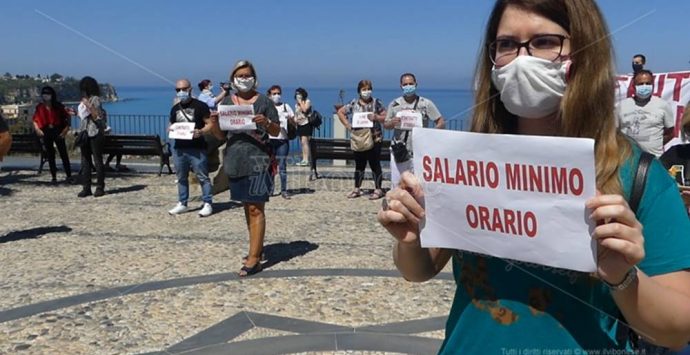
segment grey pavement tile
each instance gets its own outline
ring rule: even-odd
[[[202,348],[218,344],[222,344],[227,342],[247,331],[253,328],[254,326],[245,312],[241,312],[227,319],[222,321],[199,333],[177,344],[170,347],[166,351],[170,353],[182,353],[189,350]]]
[[[442,341],[438,339],[425,338],[421,337],[400,335],[389,335],[366,333],[355,333],[351,334],[337,334],[337,350],[370,351],[378,351],[399,353],[412,354],[436,354],[441,345]]]
[[[318,351],[336,351],[336,336],[332,334],[315,334],[313,335],[297,335],[266,338],[213,346],[184,353],[186,355],[224,355],[228,354],[265,355],[281,354]]]
[[[303,334],[316,333],[354,332],[354,328],[312,321],[308,321],[287,317],[283,317],[259,313],[247,312],[248,316],[257,327],[260,327]]]
[[[240,280],[236,273],[224,273],[220,274],[207,275],[152,282],[97,291],[28,305],[6,310],[0,312],[0,323],[2,323],[81,304],[93,302],[126,295],[208,283],[215,283]],[[252,279],[260,279],[290,277],[332,277],[337,276],[360,277],[399,277],[398,270],[356,269],[299,269],[295,270],[268,270],[253,276]],[[435,278],[443,280],[452,279],[452,273],[441,273]]]
[[[362,332],[367,333],[407,334],[414,334],[437,330],[444,329],[447,319],[446,315],[445,316],[437,317],[406,321],[379,325],[375,325],[357,328],[355,330],[356,333]]]

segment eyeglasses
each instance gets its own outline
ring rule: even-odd
[[[503,66],[508,64],[514,60],[519,55],[520,49],[524,47],[529,55],[551,61],[554,61],[561,57],[564,41],[570,37],[557,34],[545,34],[538,35],[525,42],[519,42],[513,39],[507,38],[501,38],[497,39],[489,45],[489,53],[491,61],[497,66]]]
[[[190,87],[187,87],[183,88],[175,88],[175,91],[178,92],[182,91],[186,91],[190,89]]]

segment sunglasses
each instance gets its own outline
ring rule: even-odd
[[[183,88],[175,88],[176,93],[177,92],[189,90],[190,87],[187,87]]]

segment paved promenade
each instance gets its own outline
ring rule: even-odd
[[[155,176],[149,166],[125,162],[137,171],[106,176],[106,197],[77,199],[78,185],[50,185],[47,171],[39,176],[23,159],[9,158],[0,173],[0,209],[0,353],[16,354],[271,354],[294,353],[325,354],[434,353],[440,345],[454,289],[449,267],[435,280],[419,285],[402,280],[391,260],[392,240],[374,218],[381,200],[345,199],[352,186],[352,168],[322,168],[323,179],[308,183],[306,168],[290,167],[290,186],[295,194],[291,201],[273,197],[267,206],[266,270],[241,281],[236,275],[249,244],[242,207],[230,201],[228,192],[214,196],[214,215],[201,220],[195,212],[173,217],[166,213],[177,201],[174,175]],[[369,179],[363,187],[373,187]]]

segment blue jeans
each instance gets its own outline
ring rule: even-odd
[[[188,176],[191,168],[193,169],[200,184],[202,189],[202,200],[206,203],[212,203],[212,186],[208,174],[208,161],[206,149],[175,149],[174,151],[174,161],[176,170],[176,174],[178,182],[178,201],[186,205],[189,197],[189,187]]]
[[[287,171],[286,167],[289,150],[289,140],[283,140],[271,139],[270,142],[276,155],[276,158],[278,162],[280,180],[281,184],[281,192],[287,192]],[[273,185],[270,193],[273,194]]]

